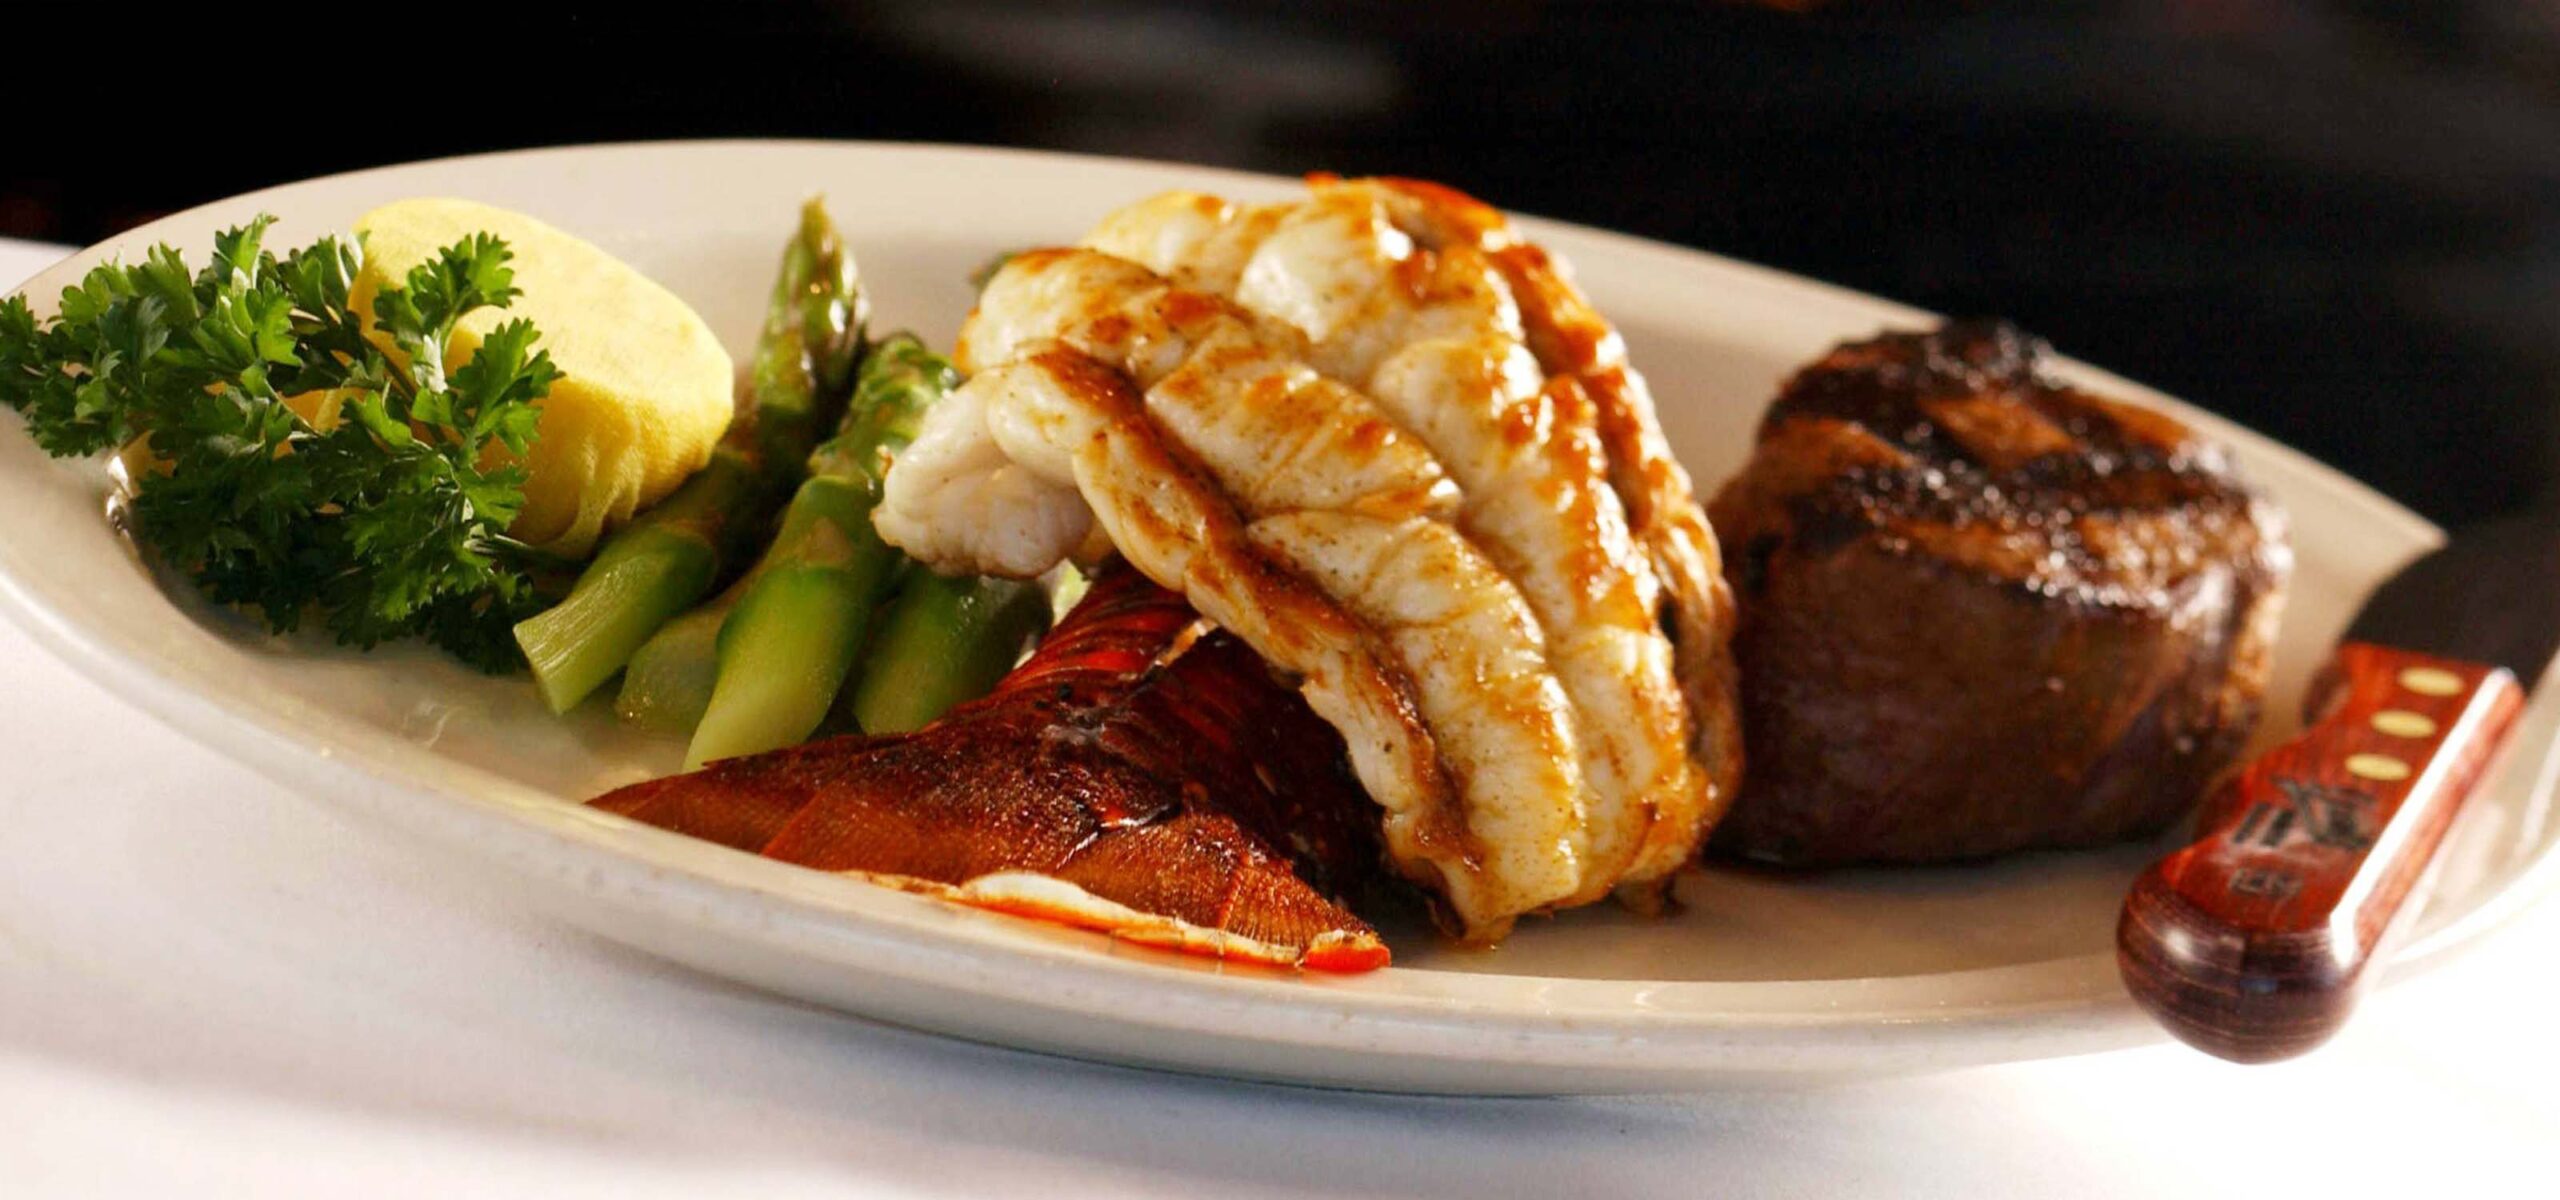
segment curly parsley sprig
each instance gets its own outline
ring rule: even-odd
[[[485,670],[521,663],[508,629],[535,607],[527,548],[503,532],[524,503],[521,457],[536,435],[539,401],[559,377],[529,321],[511,320],[488,332],[466,364],[445,369],[456,323],[479,308],[505,309],[517,295],[506,244],[487,233],[463,239],[373,298],[374,339],[350,304],[350,289],[362,266],[362,242],[327,236],[280,259],[263,247],[270,216],[217,236],[211,263],[193,274],[175,250],[157,245],[137,264],[102,264],[62,294],[57,316],[40,320],[21,296],[0,301],[0,402],[20,411],[38,445],[54,456],[90,455],[143,437],[160,468],[139,474],[131,508],[137,534],[217,601],[252,608],[281,633],[314,616],[342,642],[366,646],[421,635]],[[313,393],[324,397],[311,420],[284,401]]]

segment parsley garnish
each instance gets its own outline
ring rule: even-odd
[[[516,295],[507,245],[486,233],[462,240],[375,296],[372,318],[397,355],[370,340],[348,297],[362,261],[361,241],[327,237],[278,259],[261,245],[271,217],[217,236],[211,264],[192,274],[175,250],[155,246],[140,264],[103,264],[62,294],[58,316],[39,322],[22,296],[0,301],[0,402],[21,411],[36,442],[54,456],[89,455],[142,437],[165,470],[138,473],[131,510],[137,535],[217,601],[252,608],[278,633],[314,617],[342,642],[363,646],[421,635],[485,670],[520,664],[509,627],[535,607],[528,549],[503,533],[523,504],[521,456],[536,434],[537,402],[559,376],[526,320],[509,321],[488,333],[468,362],[447,373],[447,345],[458,320],[480,308],[506,308]],[[283,401],[307,393],[331,393],[337,420],[307,421]],[[493,442],[514,453],[490,466]]]

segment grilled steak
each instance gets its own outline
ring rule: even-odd
[[[1766,414],[1753,459],[1710,506],[1740,597],[1739,657],[1748,771],[1740,798],[1714,839],[1719,851],[1788,865],[1933,861],[2100,843],[2155,831],[2180,816],[2242,747],[2260,709],[2289,556],[2281,513],[2236,476],[2224,449],[2165,415],[2059,385],[2039,370],[2046,346],[2003,323],[1970,322],[1843,345],[1795,375]]]

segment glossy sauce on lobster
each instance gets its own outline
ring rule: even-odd
[[[592,802],[606,811],[784,861],[984,907],[1104,931],[1118,938],[1226,959],[1347,972],[1386,966],[1389,952],[1376,932],[1333,898],[1377,883],[1379,854],[1374,809],[1349,771],[1340,737],[1233,635],[1208,629],[1181,598],[1114,562],[1032,656],[990,693],[912,735],[838,737],[623,788]]]

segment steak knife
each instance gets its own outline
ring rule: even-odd
[[[2223,777],[2198,810],[2197,840],[2152,863],[2131,888],[2118,925],[2118,961],[2125,985],[2136,1001],[2180,1039],[2239,1063],[2274,1061],[2310,1051],[2342,1027],[2373,971],[2420,906],[2415,895],[2455,816],[2489,771],[2523,707],[2524,689],[2541,676],[2560,644],[2560,514],[2545,510],[2466,531],[2402,569],[2371,594],[2305,698],[2304,733]]]

